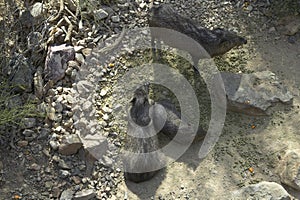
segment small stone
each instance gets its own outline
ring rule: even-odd
[[[112,16],[111,18],[112,22],[116,23],[120,22],[120,17],[118,16]]]
[[[25,129],[23,132],[23,134],[24,136],[29,137],[33,135],[34,133],[34,131],[29,129]]]
[[[108,114],[105,113],[102,118],[104,118],[102,119],[106,121],[109,120],[109,118],[110,118]]]
[[[112,113],[113,110],[107,106],[105,106],[101,109],[106,113]]]
[[[69,135],[63,138],[63,140],[59,147],[59,153],[63,155],[71,155],[76,154],[78,150],[82,147],[83,143],[81,141],[80,137],[76,134],[71,134],[73,135]]]
[[[100,20],[104,19],[108,17],[108,14],[105,10],[101,9],[99,9],[97,10],[94,11],[95,18],[96,16],[98,20]]]
[[[24,147],[28,145],[28,141],[24,140],[20,140],[22,141],[18,141],[17,144],[19,147]]]
[[[94,198],[96,196],[96,192],[92,189],[87,189],[80,191],[75,194],[74,199],[75,200],[88,200]]]
[[[32,128],[36,126],[36,119],[34,118],[24,118],[23,121],[24,128],[28,128],[26,129]]]
[[[74,49],[76,53],[83,51],[81,50],[85,48],[84,46],[74,46]]]
[[[268,31],[270,33],[272,33],[276,31],[276,28],[275,27],[271,27]]]
[[[50,120],[55,121],[56,121],[57,117],[55,111],[56,110],[52,107],[49,108],[48,106],[47,111],[47,116]]]
[[[71,174],[69,171],[65,170],[60,170],[60,174],[62,178],[66,178],[70,176]]]
[[[39,134],[37,138],[39,140],[47,139],[51,131],[50,129],[46,128],[42,128],[39,133]]]
[[[59,159],[58,161],[58,165],[61,169],[70,170],[72,167],[67,164],[63,159]]]
[[[41,166],[35,163],[33,163],[29,168],[30,170],[39,171],[41,168]]]
[[[68,190],[64,190],[61,195],[59,200],[72,200],[73,198],[73,196],[74,192],[70,189],[66,189]]]
[[[51,148],[55,151],[58,150],[59,146],[59,142],[51,140],[49,143]]]
[[[43,11],[43,3],[38,2],[36,3],[32,6],[32,7],[30,11],[30,14],[35,18],[41,16]]]
[[[63,105],[62,104],[58,102],[54,102],[53,106],[55,110],[57,113],[61,113],[63,110]]]
[[[80,177],[76,176],[75,176],[71,177],[71,178],[76,185],[77,183],[77,185],[81,183],[81,181]]]
[[[82,54],[85,56],[90,56],[92,52],[92,49],[90,48],[86,48],[82,49]]]
[[[294,36],[289,36],[288,38],[288,42],[292,44],[295,44],[296,42],[296,37]]]
[[[52,194],[54,198],[58,198],[61,193],[61,191],[59,187],[53,187],[52,190]]]
[[[101,88],[100,95],[101,97],[102,95],[102,97],[106,95],[108,93],[109,89],[107,88],[103,88],[102,90]]]
[[[77,62],[78,60],[78,63],[82,64],[86,61],[85,60],[84,56],[80,53],[75,53],[75,58]]]

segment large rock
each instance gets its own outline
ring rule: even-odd
[[[45,81],[47,82],[47,86],[49,84],[53,84],[60,80],[65,76],[65,72],[67,68],[67,62],[75,59],[75,52],[74,48],[75,47],[63,45],[55,46],[50,46],[47,53],[45,64],[44,75],[45,73]],[[46,90],[49,89],[46,86]]]
[[[275,75],[275,74],[269,71],[263,71],[250,74],[236,74],[228,72],[220,72],[223,79],[227,97],[228,103],[228,109],[232,111],[239,112],[250,115],[267,115],[266,110],[275,103],[281,102],[284,103],[289,103],[293,100],[293,95],[282,84]]]
[[[281,179],[281,182],[287,185],[292,187],[297,190],[300,191],[300,149],[294,149],[296,150],[291,150],[287,151],[285,155],[279,164],[278,169],[279,174]]]
[[[31,92],[32,90],[33,76],[33,69],[31,65],[29,63],[27,58],[26,58],[22,55],[15,55],[10,62],[10,66],[11,66],[8,73],[10,76],[11,83],[14,87],[17,92]]]
[[[291,197],[284,188],[280,185],[274,182],[268,182],[264,181],[259,183],[242,188],[239,190],[235,191],[232,193],[232,197],[229,199],[240,200],[246,200],[244,199],[251,200],[261,199],[266,200],[291,200]]]
[[[100,134],[96,134],[94,135],[88,135],[82,139],[84,146],[84,148],[88,153],[89,154],[97,160],[101,159],[108,149],[108,144],[107,139]]]
[[[76,154],[81,147],[82,147],[83,143],[81,141],[80,137],[76,134],[71,134],[73,135],[69,135],[63,138],[63,140],[59,147],[59,153],[63,155],[71,155]]]

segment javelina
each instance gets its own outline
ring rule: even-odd
[[[138,89],[134,92],[134,96],[131,102],[131,107],[129,111],[129,116],[127,131],[126,142],[125,149],[129,151],[125,154],[123,162],[125,171],[124,173],[125,179],[135,182],[139,182],[146,181],[152,178],[159,170],[152,170],[159,168],[160,162],[161,162],[159,153],[155,152],[158,148],[158,140],[151,115],[150,110],[151,106],[149,102],[148,95],[148,84]]]
[[[170,29],[181,33],[193,39],[199,43],[207,52],[211,57],[218,56],[223,54],[227,52],[234,47],[242,45],[247,43],[247,40],[233,32],[218,28],[211,30],[202,26],[195,21],[187,17],[178,14],[171,6],[166,4],[163,4],[158,6],[153,6],[150,10],[150,14],[148,22],[150,27],[156,27]],[[155,55],[154,44],[154,40],[157,39],[158,44],[161,40],[170,45],[176,48],[184,50],[190,53],[193,59],[194,65],[198,62],[201,57],[206,55],[196,52],[192,52],[190,45],[187,45],[180,43],[180,38],[174,39],[170,34],[166,34],[156,29],[150,29],[151,31],[152,43],[153,55]]]

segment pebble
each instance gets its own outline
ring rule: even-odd
[[[68,190],[64,190],[61,195],[59,200],[72,200],[73,198],[73,196],[74,192],[70,189],[66,189]]]
[[[41,168],[41,166],[35,163],[31,164],[29,168],[30,170],[39,171]]]
[[[99,9],[94,11],[94,15],[96,16],[98,20],[100,20],[104,19],[108,17],[108,13],[104,10],[103,9]]]
[[[34,133],[34,131],[29,129],[25,129],[23,132],[23,134],[24,136],[29,137],[33,135]]]
[[[102,90],[101,88],[100,95],[101,96],[103,97],[108,93],[109,89],[107,88],[103,88]]]
[[[96,192],[92,189],[87,189],[80,191],[75,194],[74,199],[75,200],[88,200],[94,198],[96,196]]]
[[[80,53],[75,53],[75,58],[77,62],[78,60],[78,63],[82,64],[86,61],[85,60],[84,56]]]
[[[112,16],[111,18],[112,22],[116,23],[120,22],[120,17],[118,16]]]
[[[60,170],[60,174],[62,178],[66,178],[70,176],[71,174],[69,171],[65,170]]]
[[[28,145],[28,141],[24,140],[20,140],[22,141],[18,141],[17,144],[19,147],[24,147]]]
[[[55,151],[58,150],[59,146],[59,142],[55,141],[50,141],[49,143],[51,148]]]
[[[58,166],[62,169],[70,170],[72,168],[71,165],[67,164],[63,159],[59,159],[58,162]]]
[[[36,125],[36,119],[34,118],[24,118],[23,121],[24,128],[30,129],[28,128],[34,128]]]

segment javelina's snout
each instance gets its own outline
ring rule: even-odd
[[[247,43],[247,40],[239,36],[235,33],[224,29],[219,28],[211,30],[202,26],[198,23],[188,17],[178,14],[171,6],[166,4],[161,4],[163,5],[155,6],[151,9],[149,17],[149,27],[160,27],[174,30],[186,35],[198,42],[208,52],[211,57],[218,56],[224,54],[234,47],[242,45]],[[156,38],[157,39],[165,41],[167,44],[170,36],[166,35],[160,35],[160,38]],[[152,39],[155,39],[156,35],[157,34],[151,31]],[[189,50],[188,48],[182,50]],[[179,48],[176,45],[175,48]],[[195,58],[195,62],[198,58]],[[151,43],[154,44],[154,42]]]
[[[219,40],[218,41],[216,40],[214,44],[215,45],[206,46],[207,50],[212,57],[217,56],[224,54],[234,47],[240,46],[247,43],[247,40],[243,37],[239,36],[234,32],[219,28],[215,29],[213,29],[212,32]]]

